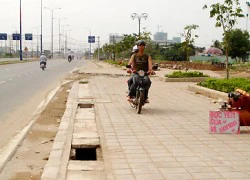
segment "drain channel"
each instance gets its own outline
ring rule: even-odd
[[[93,108],[94,106],[94,104],[91,104],[87,103],[89,104],[79,103],[78,106],[78,108]]]
[[[86,161],[91,160],[97,160],[97,157],[96,148],[82,148],[80,149],[75,149],[76,153],[75,156],[77,161],[78,160]]]
[[[88,161],[101,161],[103,160],[101,148],[98,146],[94,147],[88,148],[79,148],[71,149],[70,158],[70,160]]]

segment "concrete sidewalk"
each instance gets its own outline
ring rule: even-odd
[[[150,103],[144,106],[140,115],[136,114],[135,109],[132,109],[126,101],[127,77],[121,76],[91,76],[88,84],[88,88],[82,89],[78,89],[78,94],[82,91],[86,92],[85,97],[92,98],[85,101],[94,105],[95,119],[97,130],[100,140],[100,146],[102,157],[93,165],[95,172],[87,168],[81,170],[79,163],[78,171],[72,171],[69,173],[69,163],[67,170],[66,179],[92,179],[123,180],[184,179],[250,179],[250,147],[249,132],[243,129],[240,135],[222,134],[210,134],[208,131],[208,124],[209,110],[217,110],[219,105],[212,103],[211,99],[201,95],[193,93],[188,90],[188,83],[169,83],[160,81],[158,77],[152,77],[152,86],[149,93]],[[88,63],[88,67],[79,71],[83,73],[125,74],[124,70],[107,65]],[[87,170],[91,175],[85,176]]]

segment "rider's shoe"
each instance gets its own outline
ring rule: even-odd
[[[145,103],[149,103],[149,100],[147,99],[146,98]]]
[[[132,102],[133,101],[131,97],[129,96],[127,96],[127,101]]]

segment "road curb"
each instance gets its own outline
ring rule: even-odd
[[[70,154],[71,147],[71,143],[73,132],[73,123],[77,108],[78,101],[78,91],[79,83],[75,82],[72,87],[70,91],[66,105],[66,109],[63,116],[62,116],[60,125],[53,144],[51,152],[50,151],[49,159],[44,168],[44,170],[41,177],[41,180],[56,179],[65,179],[66,177],[67,167]]]
[[[188,90],[189,90],[196,93],[201,94],[208,97],[215,99],[220,99],[227,100],[228,98],[228,94],[226,93],[214,90],[199,86],[196,84],[192,84],[188,85]]]
[[[164,77],[160,77],[161,82],[162,81],[169,82],[201,82],[207,79],[209,77],[194,77],[180,78],[172,78]]]
[[[16,135],[4,148],[2,148],[0,156],[0,172],[1,172],[9,160],[10,160],[17,150],[22,142],[25,138],[28,133],[33,126],[40,114],[55,95],[57,93],[61,86],[57,86],[55,89],[50,92],[46,99],[41,102],[38,106],[32,118],[30,123],[23,128],[21,132]]]

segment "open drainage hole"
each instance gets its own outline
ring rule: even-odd
[[[94,106],[94,104],[89,104],[79,103],[78,106],[78,108],[93,108]]]
[[[71,149],[71,155],[70,159],[75,160],[88,161],[88,160],[90,161],[97,160],[97,155],[96,148],[77,148],[75,149]]]

